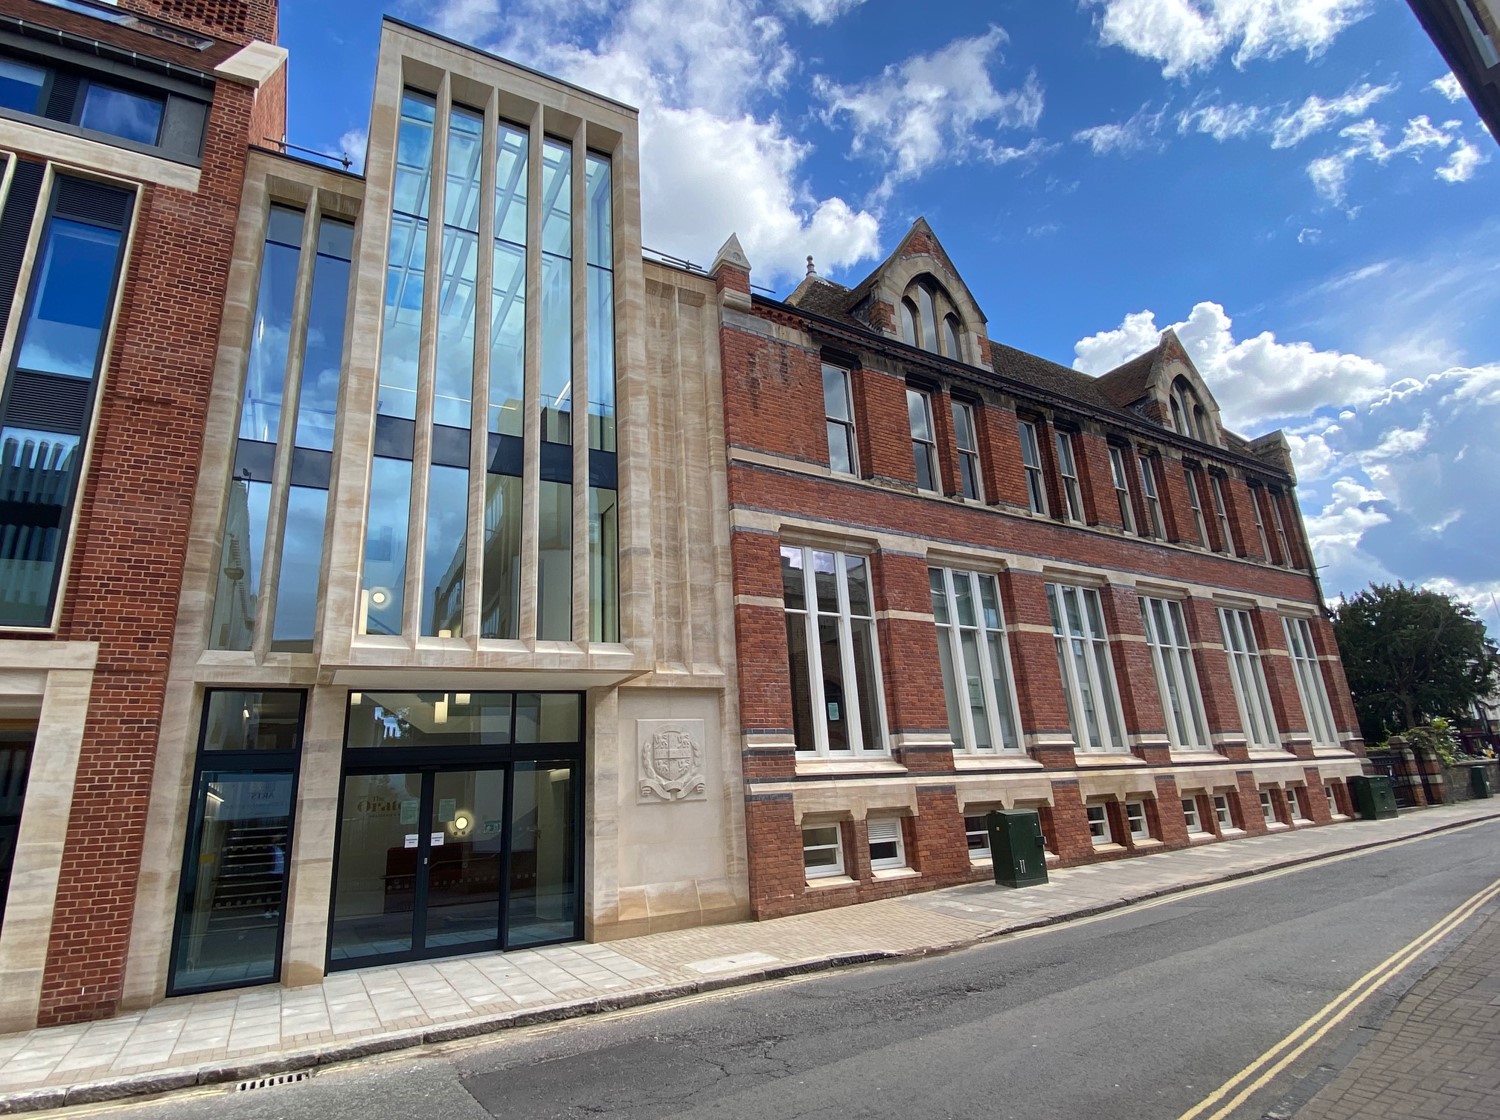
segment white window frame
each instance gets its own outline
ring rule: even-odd
[[[1124,459],[1125,452],[1121,448],[1110,446],[1109,452],[1113,485],[1119,507],[1124,532],[1134,534],[1136,530],[1133,506]]]
[[[1308,820],[1299,787],[1287,786],[1285,792],[1287,803],[1289,820],[1294,823]]]
[[[1097,590],[1072,585],[1048,583],[1046,587],[1060,672],[1077,751],[1085,753],[1122,753],[1128,751],[1109,637],[1104,628],[1102,605]]]
[[[1218,475],[1209,473],[1210,491],[1220,531],[1220,544],[1216,550],[1229,555],[1235,555],[1234,540],[1225,497],[1223,490],[1223,481]]]
[[[1074,446],[1074,437],[1071,432],[1055,431],[1055,442],[1064,508],[1062,512],[1065,520],[1077,524],[1085,524],[1086,520],[1078,474]]]
[[[1205,833],[1196,796],[1181,798],[1184,819],[1186,830],[1189,835],[1200,835]]]
[[[1207,728],[1206,715],[1184,612],[1178,601],[1142,596],[1140,602],[1147,640],[1150,649],[1172,749],[1176,751],[1205,751],[1213,749]]]
[[[962,740],[954,745],[963,754],[1022,753],[1019,707],[999,585],[993,574],[930,567],[929,582],[938,642],[947,644],[950,659],[944,667],[944,686],[950,721],[956,711],[961,726],[949,729]],[[974,689],[977,683],[991,747],[979,748],[974,723]],[[972,615],[967,623],[960,609],[960,591],[967,589]],[[971,667],[963,645],[967,636],[973,641],[977,664]],[[994,612],[992,619],[987,611],[986,592],[992,597]],[[964,677],[964,693],[958,693],[958,673]],[[947,664],[954,670],[950,681]],[[971,668],[978,671],[977,682]]]
[[[1273,825],[1279,822],[1276,815],[1273,792],[1269,789],[1263,788],[1258,791],[1264,819],[1268,825]]]
[[[1324,788],[1325,798],[1327,802],[1331,816],[1341,816],[1342,812],[1338,804],[1336,786],[1333,782],[1324,782]]]
[[[1125,801],[1125,813],[1128,831],[1133,840],[1145,840],[1151,838],[1150,825],[1144,800],[1137,799]]]
[[[985,814],[966,813],[964,817],[965,830],[969,853],[972,863],[992,859],[989,835]],[[976,845],[974,841],[976,836],[982,837],[983,843]],[[973,827],[972,822],[978,822],[978,827]]]
[[[1045,479],[1036,424],[1028,420],[1020,420],[1018,425],[1022,462],[1027,487],[1029,506],[1032,513],[1046,516],[1048,512]]]
[[[942,488],[930,391],[907,385],[908,414],[914,461],[914,468],[918,490],[925,493],[941,493]],[[920,471],[915,468],[918,454],[925,456],[932,487],[922,486]],[[920,401],[921,417],[925,424],[925,435],[917,429],[916,418],[912,415],[914,403]]]
[[[908,868],[901,817],[871,817],[866,819],[867,847],[872,871],[894,870]],[[895,854],[877,858],[873,852],[877,844],[895,844]]]
[[[1148,524],[1142,527],[1142,534],[1158,539],[1165,539],[1166,534],[1157,482],[1153,455],[1139,454],[1138,461]]]
[[[1210,539],[1204,513],[1203,503],[1198,484],[1199,471],[1185,465],[1184,472],[1190,509],[1193,514],[1199,545],[1205,549],[1211,548]]]
[[[1337,734],[1310,627],[1305,618],[1283,616],[1282,622],[1299,695],[1307,718],[1308,729],[1314,743],[1321,746],[1333,747],[1337,745]]]
[[[844,367],[831,363],[823,363],[822,374],[824,381],[825,420],[830,436],[835,428],[839,429],[846,443],[850,468],[846,473],[833,465],[832,442],[830,438],[830,470],[837,474],[858,477],[859,473],[858,451],[852,394],[851,371]],[[844,415],[840,416],[829,410],[830,404],[827,381],[830,371],[837,372],[842,388],[842,404]]]
[[[1222,636],[1243,731],[1251,750],[1280,750],[1281,744],[1252,622],[1249,612],[1222,606],[1219,610]]]
[[[1220,832],[1233,830],[1237,829],[1227,794],[1213,794],[1212,801],[1215,818]]]
[[[782,605],[787,616],[801,616],[805,627],[808,677],[810,682],[815,741],[813,750],[798,742],[797,754],[833,758],[878,757],[889,755],[879,642],[873,613],[876,591],[868,557],[783,543],[781,553],[798,552],[802,559],[804,608],[799,610]],[[844,687],[844,713],[848,729],[848,751],[830,751],[827,723],[828,716],[818,624],[821,618],[836,619]],[[868,713],[861,711],[851,622],[856,618],[870,623],[872,691],[876,712]],[[815,556],[832,556],[836,578],[838,614],[823,611],[818,602],[815,578]],[[846,560],[857,560],[864,564],[870,597],[872,614],[856,616],[851,614]],[[876,749],[864,749],[864,720],[872,719]]]
[[[1086,804],[1086,814],[1092,846],[1096,848],[1112,845],[1117,842],[1113,834],[1113,825],[1106,803]],[[1096,825],[1100,827],[1103,831],[1096,831]]]
[[[965,499],[980,502],[984,502],[984,494],[977,435],[977,426],[973,404],[953,398],[952,409],[958,458],[960,493]]]
[[[817,825],[806,825],[801,829],[804,855],[804,876],[807,881],[818,879],[845,875],[842,825],[836,822]],[[836,861],[831,865],[810,867],[807,862],[807,852],[833,850]],[[833,843],[809,844],[808,833],[830,830],[834,833]]]

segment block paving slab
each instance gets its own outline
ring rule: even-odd
[[[1146,900],[1499,818],[1500,799],[1411,811],[1386,821],[1349,821],[1052,872],[1049,883],[1017,890],[979,883],[764,921],[750,921],[651,934],[605,943],[580,943],[341,972],[305,988],[266,986],[173,999],[108,1020],[40,1029],[0,1037],[0,1114],[34,1111],[254,1078],[654,1002],[830,968],[951,951],[992,938],[1098,914]]]
[[[1296,1114],[1296,1120],[1387,1120],[1430,1117],[1445,1120],[1494,1120],[1500,1116],[1500,912],[1490,914],[1464,942],[1411,988],[1349,1064]]]

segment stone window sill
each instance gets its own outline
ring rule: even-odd
[[[908,867],[875,870],[871,873],[874,880],[881,881],[920,877],[920,871]]]
[[[846,875],[837,875],[833,876],[825,876],[807,880],[806,886],[808,890],[819,890],[837,887],[857,885],[855,880]]]

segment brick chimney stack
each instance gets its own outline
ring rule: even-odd
[[[228,41],[243,44],[256,40],[274,44],[278,40],[279,0],[119,0],[121,8]]]

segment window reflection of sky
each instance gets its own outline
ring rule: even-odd
[[[120,233],[61,218],[52,219],[36,284],[36,294],[22,344],[19,365],[25,369],[82,378],[93,377],[113,286],[113,278]]]
[[[7,59],[0,59],[0,107],[26,113],[36,113],[40,94],[46,76],[44,70]]]
[[[80,124],[85,128],[144,144],[154,145],[158,142],[164,107],[161,99],[91,82],[86,93]]]

